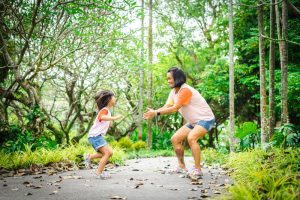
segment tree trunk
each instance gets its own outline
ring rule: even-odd
[[[264,34],[263,12],[263,7],[262,3],[264,3],[260,0],[257,2],[260,4],[257,9],[258,9],[258,19],[259,39],[259,51],[260,71],[260,103],[261,123],[261,144],[263,144],[267,142],[267,134],[266,105],[266,89],[265,70],[265,55],[264,38],[263,36]]]
[[[268,141],[271,138],[274,132],[275,120],[275,113],[274,109],[275,101],[275,97],[274,92],[275,94],[274,85],[274,79],[275,75],[274,71],[275,65],[275,40],[274,42],[275,26],[275,0],[273,0],[271,1],[270,10],[270,35],[271,41],[270,39],[269,59],[269,135]]]
[[[143,102],[144,90],[143,86],[144,82],[144,68],[143,70],[144,64],[144,0],[142,0],[141,3],[141,10],[142,14],[141,19],[141,40],[142,44],[141,49],[141,56],[140,73],[139,92],[140,92],[139,99],[139,109],[138,126],[138,137],[141,141],[142,137],[143,129],[142,123],[143,125]]]
[[[282,82],[281,91],[282,111],[282,117],[281,115],[282,121],[282,123],[287,123],[289,122],[288,115],[288,104],[287,100],[288,86],[288,54],[287,41],[288,37],[287,32],[287,22],[288,18],[287,11],[287,0],[283,0],[282,5],[282,40],[283,38],[282,45],[282,57],[281,64],[282,62],[281,69],[282,70],[281,77],[281,84]]]
[[[153,55],[153,51],[152,47],[153,43],[152,32],[152,0],[149,0],[149,19],[148,38],[148,53],[149,71],[149,79],[148,98],[148,106],[151,107],[152,107],[152,88],[153,84],[152,77],[152,69]],[[151,148],[152,146],[152,120],[148,120],[147,133],[147,142],[148,148]]]
[[[287,38],[287,8],[286,1],[284,0],[282,4],[282,30],[281,32],[280,13],[279,8],[277,0],[275,0],[275,11],[276,15],[277,33],[279,42],[279,46],[281,70],[281,119],[281,123],[288,123],[288,118],[287,97],[287,74],[288,76],[287,67],[287,61],[288,57],[287,52],[287,42],[282,40],[288,39]]]
[[[229,0],[229,80],[229,101],[230,107],[229,105],[230,113],[230,152],[234,152],[234,107],[234,59],[233,61],[234,53],[234,47],[233,42],[234,44],[233,33],[233,9],[232,0]]]

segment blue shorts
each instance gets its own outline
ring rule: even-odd
[[[93,137],[89,137],[88,139],[89,141],[92,145],[95,150],[98,151],[98,149],[106,145],[107,145],[107,143],[103,136],[101,135],[100,135]]]
[[[210,131],[213,127],[215,123],[215,119],[211,119],[213,120],[207,120],[209,121],[203,120],[201,120],[196,123],[196,125],[202,126],[204,128],[208,131]],[[192,129],[195,127],[191,124],[187,124],[186,126],[191,129]]]

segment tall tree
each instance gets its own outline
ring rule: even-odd
[[[233,7],[232,0],[229,0],[229,80],[230,78],[229,85],[229,99],[230,109],[229,114],[230,112],[230,151],[233,152],[234,152],[234,59],[233,61],[234,53],[234,48],[233,29]]]
[[[266,88],[265,69],[265,56],[264,37],[264,32],[263,13],[263,4],[262,0],[259,0],[257,9],[258,11],[258,19],[259,39],[259,53],[260,73],[260,102],[261,130],[261,142],[262,144],[266,143],[267,139],[267,129],[266,110]]]
[[[140,72],[139,91],[139,109],[138,128],[138,138],[141,139],[142,139],[143,127],[142,128],[143,116],[143,103],[144,89],[143,85],[144,85],[144,47],[144,0],[141,0],[141,57]]]
[[[288,118],[288,104],[287,100],[288,86],[288,52],[287,41],[288,37],[287,32],[287,22],[288,18],[287,9],[287,0],[283,0],[282,5],[282,43],[282,47],[281,52],[282,50],[281,70],[281,92],[282,112],[282,116],[281,114],[282,123],[288,123],[289,119]]]
[[[268,136],[271,138],[274,132],[275,120],[275,100],[274,79],[275,75],[274,71],[275,67],[275,43],[274,39],[275,29],[275,0],[272,0],[270,6],[270,40],[269,59],[269,132]]]
[[[286,43],[287,37],[287,5],[286,0],[282,0],[282,19],[280,18],[280,14],[278,2],[279,1],[275,0],[275,10],[276,16],[277,32],[279,43],[280,62],[281,66],[281,122],[283,123],[287,123],[288,121],[288,117],[287,96],[287,74],[288,76],[287,67],[287,62],[288,57],[287,52],[287,41]]]
[[[153,83],[152,72],[153,54],[153,42],[152,23],[153,20],[152,15],[152,8],[153,4],[152,0],[149,0],[149,5],[148,3],[149,9],[149,18],[148,37],[148,62],[149,68],[148,75],[149,75],[148,79],[149,83],[148,88],[148,106],[151,107],[152,107],[152,97]],[[151,148],[152,146],[152,120],[148,120],[147,133],[147,142],[148,148]]]

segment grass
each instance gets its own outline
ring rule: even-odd
[[[11,170],[30,167],[33,163],[39,166],[45,166],[51,163],[65,162],[69,162],[78,163],[82,162],[82,156],[85,152],[89,153],[93,153],[94,151],[90,145],[79,144],[77,145],[71,145],[67,147],[60,147],[53,150],[49,150],[42,148],[32,151],[30,145],[25,145],[25,151],[15,152],[11,153],[7,153],[3,150],[0,151],[0,168]],[[114,153],[110,160],[113,163],[117,164],[122,165],[127,158],[126,153],[121,149],[117,147],[113,148]]]
[[[243,199],[247,200],[262,199],[300,199],[300,188],[299,171],[300,161],[299,157],[300,153],[299,149],[283,149],[275,148],[268,151],[257,149],[250,151],[232,154],[228,159],[226,166],[233,170],[232,177],[234,179],[235,185],[229,188],[233,199]]]
[[[83,153],[93,153],[94,151],[92,147],[88,144],[84,142],[76,145],[72,145],[65,147],[60,147],[53,150],[49,150],[41,148],[32,152],[30,144],[25,146],[25,151],[15,152],[11,153],[7,153],[3,150],[0,151],[0,167],[6,169],[12,170],[14,169],[27,168],[34,164],[41,166],[44,166],[50,163],[67,162],[79,163],[82,162],[82,157]],[[110,159],[110,162],[115,164],[122,165],[128,159],[143,158],[147,158],[161,156],[175,156],[175,152],[171,149],[161,150],[155,150],[141,149],[137,151],[132,149],[129,151],[116,145],[112,145],[114,154]],[[225,155],[218,154],[217,151],[211,149],[203,150],[203,158],[207,164],[211,164],[217,162],[223,162]],[[185,150],[185,156],[190,156],[192,155],[190,150]]]

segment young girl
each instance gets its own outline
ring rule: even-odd
[[[106,141],[103,136],[107,133],[109,127],[112,122],[113,121],[121,118],[121,115],[111,116],[110,110],[116,103],[116,99],[113,93],[109,90],[105,90],[98,93],[95,97],[96,104],[99,111],[93,125],[90,130],[88,134],[88,139],[91,144],[96,151],[96,154],[84,154],[84,163],[87,168],[91,168],[91,159],[101,158],[99,164],[96,174],[97,178],[106,179],[111,177],[103,171],[106,165],[108,160],[113,154],[112,150]]]

